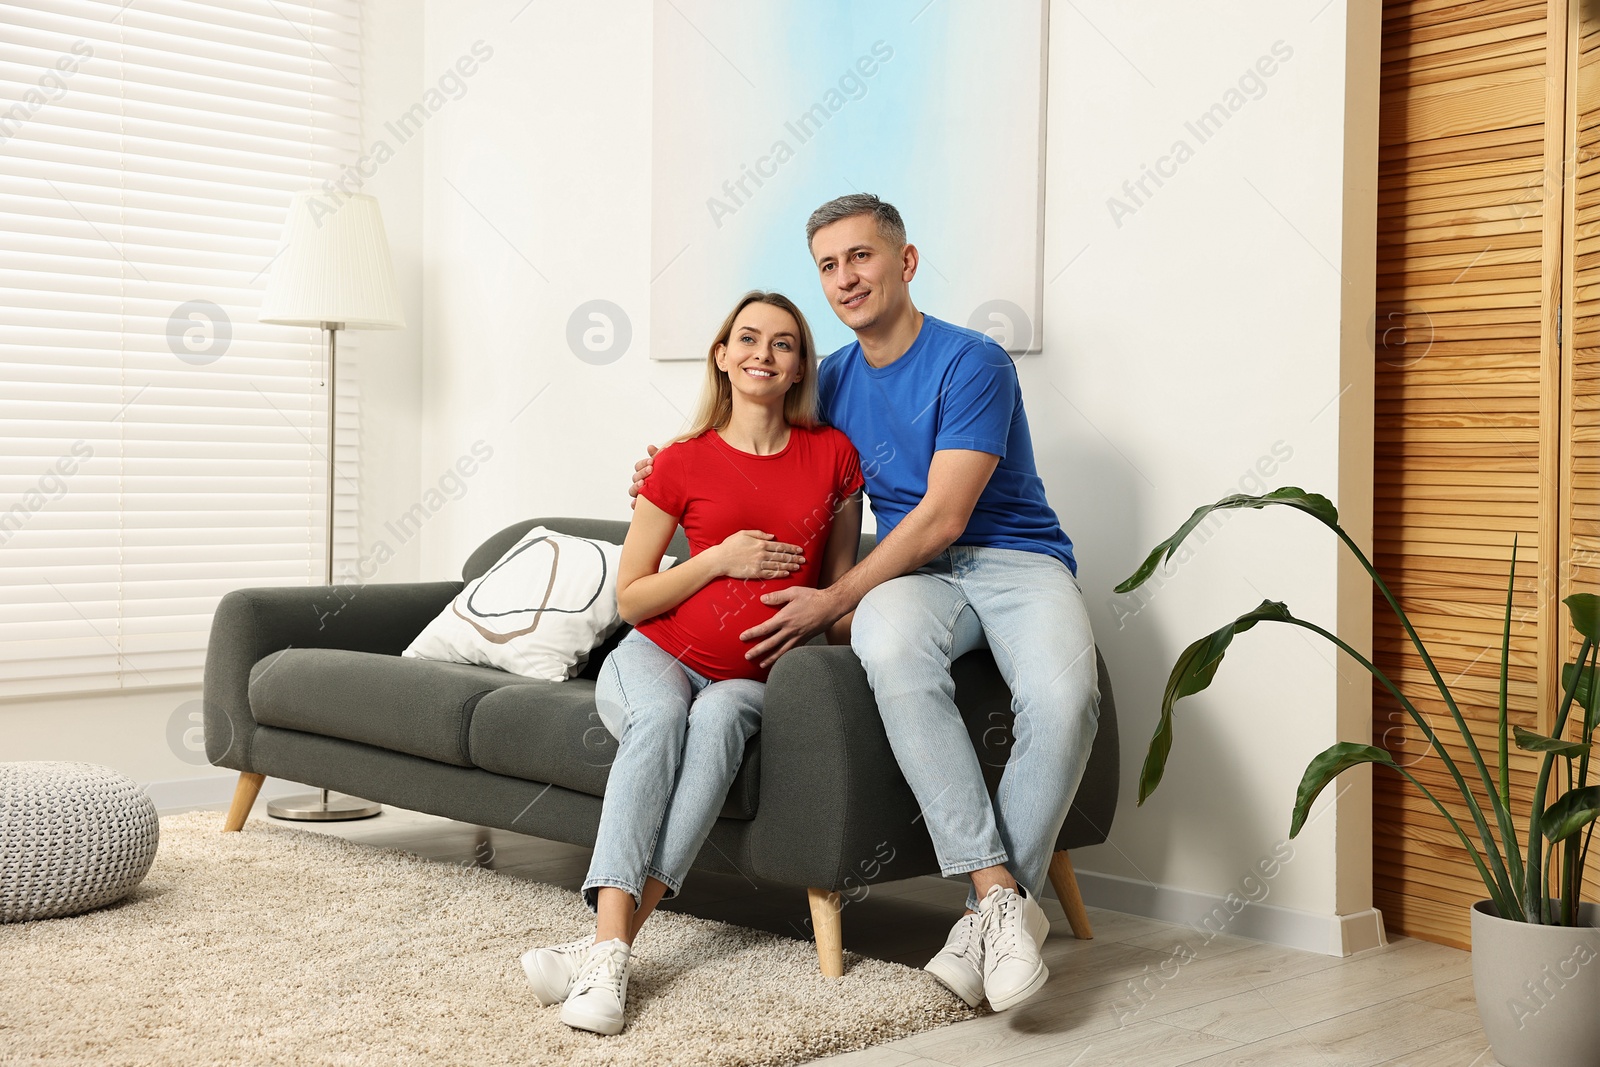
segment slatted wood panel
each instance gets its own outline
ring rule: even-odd
[[[1546,605],[1555,588],[1558,553],[1560,378],[1554,321],[1560,286],[1566,0],[1414,0],[1385,3],[1381,98],[1376,356],[1375,561],[1416,626],[1493,766],[1501,625],[1512,537],[1519,536],[1515,623],[1510,670],[1512,721],[1538,729],[1540,696],[1550,684],[1556,646]],[[1390,931],[1465,946],[1469,937],[1468,907],[1486,895],[1461,843],[1436,811],[1399,777],[1381,772],[1374,777],[1374,899]],[[1448,710],[1386,602],[1375,598],[1374,658],[1445,737],[1455,735]],[[1374,738],[1403,762],[1470,828],[1469,816],[1439,758],[1431,754],[1397,702],[1381,688],[1374,695]],[[1470,780],[1477,775],[1461,742],[1448,748]]]
[[[1571,16],[1574,41],[1570,61],[1568,105],[1572,147],[1569,153],[1566,212],[1570,221],[1565,236],[1571,259],[1563,305],[1572,310],[1568,317],[1564,383],[1563,421],[1567,427],[1562,462],[1566,485],[1561,515],[1563,541],[1570,551],[1561,568],[1561,595],[1600,589],[1600,4],[1590,0],[1576,4]],[[1571,641],[1568,655],[1575,655],[1577,642]]]
[[[1567,142],[1563,245],[1563,326],[1560,532],[1564,550],[1558,569],[1558,594],[1563,597],[1573,592],[1600,592],[1600,0],[1572,0],[1569,9],[1568,87],[1566,104]],[[1591,863],[1586,870],[1584,900],[1600,900],[1600,863]],[[1563,620],[1563,647],[1567,659],[1575,658],[1579,642]]]

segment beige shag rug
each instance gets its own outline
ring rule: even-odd
[[[453,866],[252,819],[242,833],[222,834],[218,812],[163,817],[159,852],[148,878],[127,900],[85,915],[0,926],[0,1064],[339,1064],[780,1065],[863,1047],[975,1015],[923,971],[849,955],[844,979],[821,977],[812,944],[672,913],[654,916],[638,943],[623,1034],[609,1038],[570,1030],[534,999],[516,957],[528,947],[572,940],[593,930],[578,894],[472,867]]]

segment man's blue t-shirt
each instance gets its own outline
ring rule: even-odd
[[[881,540],[924,498],[933,453],[942,448],[981,451],[1002,457],[956,544],[1016,549],[1054,555],[1077,574],[1072,545],[1047,501],[1037,469],[1016,370],[1008,354],[988,336],[925,315],[918,336],[906,353],[885,368],[872,368],[855,342],[821,361],[818,385],[824,417],[848,436],[857,450]]]

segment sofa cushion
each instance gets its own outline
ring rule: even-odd
[[[469,728],[469,754],[475,766],[495,773],[552,784],[597,797],[603,796],[610,768],[617,751],[617,743],[604,726],[595,707],[593,681],[581,678],[559,683],[535,682],[500,688],[481,697],[473,711]],[[719,816],[747,821],[755,817],[758,797],[760,733],[747,742],[743,763]]]
[[[464,767],[471,767],[468,739],[473,709],[483,695],[504,687],[547,686],[497,669],[335,649],[289,648],[260,659],[251,671],[248,691],[252,715],[262,724],[343,739]]]

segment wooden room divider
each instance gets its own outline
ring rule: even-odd
[[[1378,199],[1378,278],[1373,336],[1376,363],[1375,562],[1411,616],[1490,762],[1496,743],[1502,626],[1513,537],[1518,539],[1509,677],[1511,722],[1545,732],[1551,728],[1563,660],[1575,652],[1562,596],[1600,587],[1600,158],[1600,0],[1411,0],[1384,4]],[[1397,775],[1374,774],[1374,899],[1390,931],[1463,946],[1469,942],[1468,906],[1487,895],[1460,842],[1437,812]],[[1386,601],[1374,598],[1374,660],[1437,726],[1442,739],[1455,735],[1447,710]],[[1373,736],[1448,805],[1456,788],[1392,696],[1375,688]],[[1513,792],[1519,834],[1527,833],[1528,788]],[[1512,775],[1527,784],[1535,760],[1514,750]],[[1459,741],[1449,749],[1465,771],[1471,765]],[[1470,827],[1459,799],[1451,812]]]

